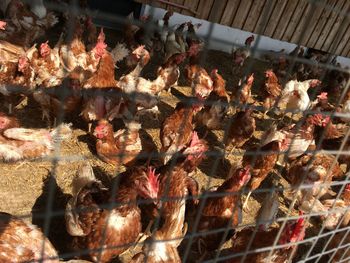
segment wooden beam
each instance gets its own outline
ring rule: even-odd
[[[206,20],[208,19],[214,0],[200,0],[199,5],[197,11],[199,14],[199,18]]]
[[[220,1],[214,1],[213,5],[210,12],[208,20],[215,23],[220,23],[221,18],[223,15],[223,13],[227,3],[227,0],[224,0]]]
[[[232,25],[231,26],[235,28],[242,29],[246,20],[247,17],[250,11],[252,0],[247,0],[240,2],[236,15],[233,19]]]
[[[264,3],[261,13],[257,22],[254,29],[254,32],[258,34],[263,34],[269,22],[269,20],[274,9],[275,5],[277,2],[277,0],[265,0]]]
[[[305,12],[307,7],[307,0],[299,0],[299,1],[296,7],[285,31],[283,35],[282,40],[286,41],[291,42],[293,34],[297,27],[299,23],[303,16],[305,16]]]
[[[255,27],[262,12],[263,11],[264,1],[253,1],[243,26],[243,30],[251,32],[254,32]]]
[[[189,8],[187,9],[182,9],[181,13],[185,15],[189,15],[191,16],[195,15],[196,17],[200,14],[196,11],[198,6],[199,0],[185,0],[183,5]]]
[[[327,50],[330,52],[334,53],[340,43],[341,39],[344,35],[347,28],[349,24],[349,19],[346,17],[340,14],[338,14],[335,22],[333,26],[321,47],[322,50]],[[347,10],[347,12],[349,12],[350,6],[350,1],[346,1],[344,5],[341,10]]]
[[[224,11],[220,23],[224,25],[231,26],[233,20],[235,16],[239,6],[240,2],[240,0],[228,0]]]
[[[331,11],[326,23],[317,40],[314,45],[314,48],[319,49],[321,49],[323,45],[323,44],[329,35],[330,33],[330,31],[334,30],[335,27],[334,26],[336,23],[339,24],[339,17],[337,12],[335,11]],[[339,9],[342,10],[342,8],[347,0],[338,0],[338,2],[335,7],[335,9]]]
[[[282,39],[284,33],[287,28],[294,11],[298,3],[298,1],[296,0],[288,0],[286,5],[281,16],[281,18],[277,24],[273,34],[273,38],[278,39]]]
[[[273,35],[275,31],[279,25],[279,23],[285,8],[288,2],[289,1],[283,0],[277,0],[277,2],[269,20],[269,21],[264,31],[264,35],[271,37],[273,37]]]

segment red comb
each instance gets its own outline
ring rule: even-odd
[[[149,19],[149,15],[144,15],[139,17],[141,18],[138,20],[143,21],[144,21],[144,22],[148,20]]]
[[[98,42],[104,42],[105,40],[105,36],[103,28],[101,28],[101,30],[97,39]]]
[[[47,42],[41,44],[40,47],[40,53],[42,57],[44,57],[50,54],[50,46],[48,45],[48,41],[45,41]]]
[[[315,114],[313,117],[313,119],[317,122],[316,125],[322,125],[320,126],[325,127],[330,121],[330,116],[325,116],[319,113],[320,114]]]
[[[133,52],[134,53],[135,51],[135,53],[144,49],[146,47],[143,45],[141,45],[137,47]]]
[[[267,76],[271,76],[273,73],[274,72],[270,69],[265,72],[265,73]]]
[[[218,69],[213,69],[211,72],[211,74],[218,74]]]
[[[252,73],[248,78],[247,82],[248,84],[252,84],[252,83],[254,80],[254,73]]]
[[[249,181],[251,176],[250,173],[250,166],[248,165],[246,166],[240,170],[239,175],[240,183],[243,184],[244,184]]]
[[[290,242],[296,242],[303,239],[304,237],[303,231],[304,227],[305,218],[301,217],[297,219],[297,221],[295,226],[291,234]],[[299,211],[299,215],[302,216],[303,214],[303,212],[301,211]]]
[[[322,100],[324,100],[328,99],[328,93],[327,92],[323,92],[316,97]]]
[[[18,69],[19,71],[23,71],[26,67],[28,62],[28,59],[25,57],[20,57],[18,61]]]
[[[155,172],[155,168],[149,167],[148,170],[148,180],[151,186],[154,190],[158,191],[159,187],[159,182],[158,177],[159,179],[159,174],[156,175]]]
[[[347,184],[345,188],[345,191],[350,191],[350,184]]]
[[[5,21],[1,21],[0,19],[0,30],[5,30],[5,28],[7,24]]]
[[[101,28],[101,30],[99,34],[95,48],[97,58],[98,57],[102,57],[104,54],[106,47],[107,49],[107,44],[103,41],[105,41],[105,35],[103,31],[103,28]]]
[[[200,140],[196,131],[193,131],[191,139],[190,147],[192,147],[196,145]]]

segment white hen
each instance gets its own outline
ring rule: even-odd
[[[289,81],[285,86],[281,94],[281,98],[279,102],[279,107],[285,108],[288,111],[303,111],[307,110],[310,106],[310,99],[307,92],[310,87],[314,87],[322,83],[316,79],[311,79],[301,82],[294,80]]]

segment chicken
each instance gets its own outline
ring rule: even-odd
[[[340,107],[337,108],[337,112],[341,113],[344,115],[340,117],[340,119],[342,122],[349,123],[350,119],[347,115],[349,115],[350,111],[350,91],[347,91],[347,92],[340,106]]]
[[[29,4],[27,12],[28,11],[29,13],[29,10],[36,15],[40,19],[45,17],[47,13],[47,11],[45,5],[44,7],[43,0],[34,0],[27,4]],[[11,8],[14,8],[14,4],[18,4],[17,7],[19,7],[22,3],[19,1],[8,0],[4,0],[2,4],[0,6],[0,10],[6,15],[11,16],[10,11]]]
[[[150,53],[146,50],[144,46],[139,46],[130,54],[130,58],[137,63],[136,67],[129,73],[121,77],[116,85],[124,92],[126,97],[136,103],[143,103],[145,99],[145,96],[141,96],[140,98],[137,98],[138,93],[146,92],[147,93],[151,93],[151,89],[154,94],[158,91],[158,81],[165,86],[164,80],[161,78],[155,80],[154,83],[145,79],[140,77],[141,72],[143,68],[147,65],[150,59]]]
[[[100,158],[104,161],[111,164],[118,166],[120,164],[126,165],[130,165],[134,163],[142,150],[141,140],[139,135],[139,131],[141,127],[141,124],[134,122],[128,123],[126,129],[119,130],[115,133],[113,133],[113,127],[108,121],[104,120],[100,120],[97,127],[95,128],[94,135],[97,139],[96,146],[97,153]]]
[[[68,139],[71,137],[72,131],[69,124],[62,124],[56,128],[51,131],[44,129],[40,129],[36,130],[23,128],[14,128],[6,129],[0,137],[0,159],[7,161],[16,161],[24,159],[30,159],[43,157],[50,154],[54,149],[55,143],[59,141]]]
[[[140,31],[140,27],[133,25],[132,20],[134,19],[134,15],[135,14],[131,13],[127,16],[126,22],[123,28],[123,39],[127,46],[131,48],[133,48],[138,45],[137,44],[135,38],[135,34],[139,29]]]
[[[165,54],[164,61],[166,61],[172,56],[175,54],[180,53],[185,53],[186,51],[186,43],[183,36],[183,31],[187,24],[188,23],[183,23],[174,31],[176,32],[169,32],[166,39],[165,46]]]
[[[46,118],[49,122],[50,118],[50,113],[54,114],[55,122],[57,117],[63,117],[75,113],[79,113],[80,109],[82,105],[82,95],[81,90],[83,83],[91,74],[89,71],[85,71],[80,66],[71,71],[68,75],[62,82],[62,85],[51,87],[48,89],[38,89],[34,91],[33,96],[36,101],[40,104],[42,111],[42,119]]]
[[[37,74],[35,80],[36,85],[47,88],[52,88],[61,85],[66,73],[61,66],[61,61],[59,51],[59,47],[57,46],[53,49],[51,49],[47,42],[41,44],[39,52],[40,56],[33,61],[34,69]],[[44,116],[48,121],[50,118],[50,95],[45,92],[46,91],[36,90],[33,95],[34,99],[39,103],[42,109],[43,118],[44,120]]]
[[[96,70],[91,77],[85,80],[82,86],[83,89],[92,89],[96,90],[96,95],[87,97],[84,98],[84,105],[81,114],[84,120],[88,122],[88,127],[89,133],[91,130],[91,122],[94,121],[100,120],[107,117],[112,109],[119,106],[121,102],[121,90],[118,86],[118,82],[115,78],[115,59],[111,53],[106,50],[105,37],[102,30],[99,36],[97,45],[101,45],[101,54],[99,54],[99,62]],[[98,94],[100,89],[104,93],[102,94]]]
[[[153,54],[155,47],[154,34],[154,30],[152,30],[149,32],[147,31],[145,27],[142,26],[139,30],[136,31],[134,36],[135,40],[138,45],[144,45],[149,51],[150,49],[151,54]],[[154,25],[154,22],[149,22],[151,18],[149,15],[142,15],[144,16],[140,16],[139,19],[143,24],[149,23],[153,23]]]
[[[43,4],[39,5],[36,3],[32,6],[32,10],[20,0],[11,0],[6,9],[6,18],[7,25],[6,30],[0,33],[0,39],[4,39],[12,43],[28,47],[37,39],[44,36],[47,30],[51,28],[58,23],[58,18],[51,12],[46,14],[46,9],[43,9]]]
[[[252,116],[253,110],[252,108],[249,108],[244,111],[239,112],[233,117],[232,121],[229,121],[229,126],[227,129],[227,133],[224,138],[223,142],[225,146],[225,150],[229,145],[232,145],[232,151],[236,148],[241,148],[253,135],[256,129],[256,125],[255,118]]]
[[[110,262],[112,258],[116,257],[125,251],[135,242],[141,231],[141,214],[136,202],[137,197],[152,199],[156,199],[158,192],[159,183],[153,169],[142,167],[135,167],[118,176],[118,189],[116,193],[113,193],[102,185],[100,181],[96,179],[91,166],[85,164],[73,180],[73,196],[69,201],[66,208],[66,226],[70,235],[74,236],[72,247],[78,251],[87,250],[91,259],[96,262]],[[111,209],[106,208],[107,204],[111,205]],[[110,248],[106,249],[99,250],[102,248]]]
[[[322,114],[315,114],[315,120],[317,121],[317,125],[315,128],[315,138],[316,144],[322,143],[322,148],[328,150],[336,150],[340,149],[344,138],[347,134],[349,129],[348,125],[343,123],[333,124],[332,120],[331,120],[330,116],[326,116]]]
[[[0,56],[1,60],[0,75],[0,91],[5,97],[5,101],[8,107],[10,115],[12,113],[13,109],[17,109],[20,105],[24,95],[28,95],[32,92],[35,87],[34,76],[35,78],[35,73],[30,61],[33,57],[36,52],[36,48],[25,49],[19,46],[10,43],[5,41],[0,41]]]
[[[179,65],[186,59],[187,55],[186,53],[178,53],[169,58],[167,62],[165,63],[160,67],[159,67],[157,72],[158,76],[162,76],[162,78],[165,82],[165,86],[164,89],[170,91],[171,86],[172,87],[177,86],[177,83],[180,76],[180,72]]]
[[[105,43],[105,36],[102,30],[99,36],[98,41],[96,45],[98,49],[96,55],[99,59],[99,62],[95,72],[94,73],[91,78],[88,79],[84,84],[83,88],[90,88],[94,87],[101,88],[110,88],[117,87],[117,82],[115,78],[115,62],[111,54],[106,50],[107,46]]]
[[[328,93],[326,92],[321,92],[321,94],[317,95],[317,98],[313,101],[311,103],[310,108],[315,111],[324,112],[331,112],[336,108],[328,102]]]
[[[266,80],[265,83],[265,99],[263,103],[263,106],[265,110],[265,114],[266,116],[266,112],[273,107],[274,107],[281,94],[281,90],[282,88],[277,77],[273,71],[268,69],[265,73]]]
[[[348,100],[344,102],[340,110],[340,113],[344,114],[345,116],[343,116],[340,118],[343,122],[348,123],[350,122],[350,118],[346,116],[348,115],[349,115],[350,111],[350,100]]]
[[[58,263],[59,261],[57,252],[49,240],[47,239],[39,228],[21,219],[4,212],[0,212],[0,230],[1,234],[0,249],[0,262],[30,262],[39,261],[47,263]]]
[[[217,69],[213,69],[211,73],[211,77],[213,81],[213,90],[210,94],[207,100],[209,105],[205,105],[205,106],[201,111],[197,113],[195,119],[197,125],[201,125],[205,126],[209,129],[220,129],[221,127],[229,107],[230,98],[226,91],[226,82],[220,74],[219,74]]]
[[[260,148],[259,147],[255,147],[247,150],[243,157],[242,164],[244,167],[249,165],[251,168],[251,175],[252,177],[247,186],[247,188],[249,191],[244,204],[243,207],[245,209],[252,191],[256,190],[260,185],[266,178],[273,169],[278,159],[279,152],[286,150],[284,144],[277,141],[273,141],[265,145]],[[256,153],[252,156],[251,153]],[[258,153],[256,152],[261,151]]]
[[[349,246],[348,245],[350,241],[350,237],[349,232],[345,229],[340,232],[335,232],[334,236],[330,236],[330,241],[327,245],[325,251],[335,251],[331,253],[326,254],[329,258],[327,262],[334,263],[341,262],[345,262],[349,259],[350,255],[349,250]]]
[[[176,232],[180,228],[177,224],[178,219],[176,221],[165,224],[150,237],[145,241],[143,246],[142,251],[133,256],[130,263],[140,263],[144,262],[147,257],[147,262],[152,263],[168,263],[181,262],[181,258],[177,249],[178,244],[180,244],[183,239],[178,237],[176,241],[168,241],[171,240],[170,236],[180,236],[180,233]],[[181,230],[181,235],[185,236],[186,228],[183,229],[185,230]]]
[[[310,107],[310,99],[307,92],[310,87],[314,88],[315,87],[317,86],[322,82],[316,79],[311,79],[301,82],[300,82],[293,80],[290,81],[286,84],[284,89],[283,89],[281,94],[281,98],[278,104],[280,108],[284,105],[287,110],[294,111],[298,110],[299,111],[304,111]]]
[[[267,231],[259,230],[255,233],[255,227],[245,228],[236,234],[232,239],[232,247],[229,256],[232,257],[225,262],[229,263],[236,263],[241,262],[243,255],[238,256],[234,254],[243,253],[247,248],[247,244],[251,244],[249,251],[253,252],[246,255],[244,262],[265,263],[263,262],[279,263],[291,261],[296,254],[297,245],[292,243],[302,241],[305,236],[305,219],[301,217],[299,219],[287,222],[282,231],[278,241],[278,245],[282,245],[284,246],[276,250],[276,248],[271,251],[271,249],[280,230],[277,228],[273,228]],[[249,242],[253,237],[252,243]]]
[[[104,88],[101,92],[100,88],[95,88],[92,93],[86,93],[90,95],[85,97],[82,111],[80,114],[85,121],[88,122],[88,132],[90,133],[93,122],[102,120],[103,119],[107,119],[111,121],[115,118],[123,118],[132,119],[131,113],[127,109],[125,102],[121,97],[122,95],[120,91],[116,89],[106,89]]]
[[[258,212],[258,214],[256,218],[257,225],[259,225],[260,230],[268,231],[269,227],[273,224],[276,218],[279,208],[279,204],[278,195],[277,191],[272,190],[270,193],[266,194],[266,196]]]
[[[197,229],[193,229],[196,233],[200,235],[196,243],[200,246],[204,245],[205,250],[210,251],[216,250],[224,242],[223,237],[224,232],[222,231],[216,233],[208,234],[209,231],[226,229],[234,230],[237,225],[241,223],[242,218],[241,201],[239,192],[242,188],[250,179],[250,168],[248,166],[244,168],[240,168],[233,172],[225,182],[214,191],[207,193],[209,198],[200,200],[205,204],[199,204],[199,208],[203,205],[203,209],[201,211],[199,222]],[[226,240],[232,237],[232,235],[227,235]],[[201,247],[198,248],[201,252]]]
[[[164,49],[164,44],[166,43],[168,32],[169,34],[169,20],[172,15],[173,17],[173,13],[172,11],[168,11],[164,14],[163,19],[157,20],[157,27],[158,25],[161,29],[159,30],[161,31],[155,32],[155,37],[160,43],[159,42],[160,47],[158,48],[160,52],[161,51]]]
[[[178,103],[174,111],[170,116],[166,118],[162,124],[160,131],[160,138],[162,146],[160,151],[164,156],[164,163],[167,163],[175,153],[181,151],[190,142],[192,133],[194,128],[192,122],[194,115],[196,110],[181,103]]]
[[[1,21],[0,19],[0,30],[6,30],[6,26],[8,24],[4,21]]]
[[[188,22],[187,25],[188,28],[186,38],[186,42],[188,47],[190,47],[194,44],[197,44],[202,47],[204,45],[204,41],[197,36],[196,34],[196,30],[197,30],[203,25],[200,23],[193,25],[192,22]]]
[[[335,69],[331,70],[330,70],[326,73],[326,77],[328,80],[328,84],[325,88],[324,86],[324,91],[326,91],[330,94],[335,95],[335,97],[340,97],[342,91],[346,86],[350,76],[349,75],[348,73],[343,71],[340,64],[338,63],[337,62],[335,66],[340,68],[340,70]],[[346,66],[345,69],[347,69]]]
[[[18,128],[20,127],[20,123],[18,119],[16,117],[12,116],[10,116],[2,112],[0,112],[0,134],[3,134],[4,131],[8,129],[14,128]]]
[[[192,86],[193,93],[198,99],[203,101],[204,100],[208,97],[213,90],[213,81],[210,76],[205,69],[201,67],[198,65],[189,65],[185,67],[187,80],[191,83],[191,88]]]
[[[231,99],[231,101],[234,101],[235,105],[244,105],[248,103],[251,98],[251,90],[254,80],[254,74],[251,74],[247,79],[245,84],[242,87],[241,84],[241,80],[239,84],[240,87],[237,88],[237,90],[233,91]]]
[[[340,227],[345,227],[349,225],[350,219],[350,211],[347,209],[350,204],[350,186],[348,183],[344,189],[343,194],[342,192],[341,198],[337,199],[328,199],[320,201],[321,205],[318,209],[313,209],[314,212],[324,212],[325,214],[321,216],[321,220],[322,220],[325,228],[329,230],[333,230],[337,228],[340,223]]]
[[[261,140],[261,145],[263,146],[273,141],[278,141],[285,145],[285,148],[289,151],[286,154],[286,159],[294,159],[303,154],[307,151],[309,147],[315,145],[314,136],[315,126],[320,124],[319,116],[317,114],[308,116],[301,126],[297,125],[293,125],[282,127],[284,128],[279,129],[274,125],[266,132]]]
[[[298,200],[302,209],[309,212],[313,206],[315,199],[318,199],[328,193],[332,194],[329,184],[331,183],[333,178],[340,178],[343,176],[343,172],[340,167],[335,157],[332,155],[318,153],[314,155],[310,154],[302,156],[291,163],[288,172],[287,179],[296,190],[299,185],[310,185],[309,187],[298,190]],[[323,184],[322,187],[318,185]]]
[[[246,39],[245,42],[245,47],[239,48],[233,48],[231,54],[232,54],[233,64],[233,73],[237,73],[238,69],[239,71],[243,65],[245,61],[250,55],[250,49],[251,45],[255,38],[254,39],[254,35],[252,35]]]
[[[188,175],[201,161],[204,154],[208,147],[205,141],[199,139],[195,132],[190,146],[184,151],[185,159],[181,159],[174,160],[178,163],[164,166],[159,169],[160,173],[160,181],[157,207],[160,207],[162,222],[161,227],[146,242],[143,247],[143,253],[136,256],[132,262],[136,262],[147,255],[150,262],[181,262],[177,249],[185,236],[187,229],[187,223],[185,223],[186,201],[190,193],[196,204],[196,198],[199,193],[197,181]],[[169,199],[169,201],[163,201]]]
[[[47,43],[42,44],[40,50],[41,56],[36,63],[36,71],[41,72],[36,79],[37,84],[41,85],[45,88],[50,88],[51,93],[56,93],[52,95],[40,90],[35,91],[33,95],[35,100],[40,103],[43,113],[43,118],[49,119],[50,111],[56,113],[61,112],[61,104],[64,113],[71,113],[79,108],[82,98],[80,92],[82,88],[90,88],[92,87],[101,88],[115,87],[117,83],[114,77],[114,62],[110,53],[106,51],[105,36],[101,29],[96,46],[88,53],[85,52],[85,47],[78,38],[73,39],[69,46],[58,43],[55,48],[51,50]],[[93,106],[91,108],[84,107],[82,116],[88,121],[92,121],[89,117],[95,114]],[[67,89],[66,97],[61,95],[60,96],[54,95],[63,93],[63,88]],[[89,100],[84,105],[94,105],[94,96],[91,103]],[[59,86],[62,84],[66,85],[63,87]],[[68,52],[67,48],[72,48]],[[65,78],[67,82],[64,84]]]

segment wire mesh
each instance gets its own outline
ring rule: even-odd
[[[209,22],[206,36],[197,33],[204,45],[196,63],[207,70],[217,68],[224,79],[228,79],[226,88],[231,94],[230,102],[196,98],[195,90],[202,73],[196,70],[191,82],[185,83],[185,70],[181,66],[179,83],[184,82],[186,89],[174,84],[171,93],[149,94],[136,90],[128,92],[109,87],[79,88],[79,96],[87,101],[101,97],[105,100],[127,101],[131,112],[137,111],[136,102],[141,97],[146,102],[156,97],[162,120],[174,113],[175,102],[182,101],[188,109],[200,106],[205,110],[218,104],[231,110],[226,111],[219,132],[196,126],[200,138],[205,140],[210,148],[205,152],[206,160],[193,172],[187,172],[180,160],[188,160],[184,150],[190,144],[180,145],[185,138],[188,120],[194,118],[191,110],[185,111],[176,125],[178,136],[172,138],[177,146],[166,166],[161,161],[167,156],[165,152],[142,152],[137,155],[138,162],[125,167],[120,164],[133,154],[124,150],[113,154],[117,165],[107,165],[98,159],[93,145],[98,138],[82,128],[80,115],[65,112],[66,104],[75,91],[64,81],[57,87],[34,85],[32,89],[1,78],[2,104],[19,93],[31,97],[33,92],[40,92],[58,100],[55,124],[62,124],[68,119],[73,121],[73,138],[68,141],[54,139],[50,153],[9,164],[2,161],[4,175],[17,174],[19,167],[27,166],[30,174],[45,168],[47,180],[41,193],[32,193],[38,200],[40,194],[45,197],[37,209],[33,206],[19,211],[7,195],[12,196],[20,203],[27,203],[17,190],[16,184],[26,184],[26,179],[8,182],[2,188],[2,212],[11,213],[19,219],[39,226],[45,238],[41,241],[40,254],[23,257],[22,248],[36,243],[23,233],[21,244],[6,240],[11,230],[7,215],[1,213],[0,231],[4,241],[0,241],[0,260],[8,255],[8,247],[13,245],[19,262],[55,260],[67,260],[75,258],[86,258],[98,262],[108,262],[119,256],[123,262],[281,262],[330,262],[349,262],[349,205],[346,194],[349,181],[348,164],[343,158],[349,158],[348,141],[350,130],[343,119],[348,117],[347,106],[349,82],[349,70],[333,63],[333,55],[322,61],[298,55],[267,51],[258,48],[276,1],[267,0],[261,12],[263,19],[259,25],[253,46],[241,45],[213,37],[216,24]],[[292,109],[283,110],[280,105],[283,96],[278,96],[265,119],[262,92],[265,86],[264,72],[276,65],[265,61],[263,68],[257,66],[263,56],[268,56],[275,62],[284,59],[289,63],[284,75],[278,78],[283,90],[299,66],[311,70],[317,68],[323,70],[315,78],[321,80],[323,89],[329,86],[331,70],[346,76],[338,94],[328,93],[332,100],[332,111],[310,107],[322,90],[315,88],[309,90],[307,96],[311,98],[306,109],[298,105]],[[142,29],[146,38],[165,29],[149,19],[145,22],[135,19],[129,19],[106,11],[85,9],[83,1],[72,0],[67,3],[63,1],[44,2],[49,11],[65,14],[58,17],[66,22],[54,27],[54,33],[65,31],[63,43],[69,43],[76,37],[77,21],[82,16],[118,24],[121,28],[105,30],[107,43],[113,34],[122,35],[124,26],[130,23]],[[242,147],[234,148],[227,156],[224,140],[232,130],[238,112],[253,109],[256,126],[254,133]],[[299,50],[315,6],[320,6],[343,17],[332,42],[330,54],[336,53],[343,31],[348,29],[349,10],[342,10],[324,1],[306,1],[309,8],[296,44]],[[232,64],[222,65],[210,54],[209,44],[222,43],[251,52],[239,72],[231,73]],[[266,167],[267,156],[274,156],[273,165],[257,189],[252,189],[247,182],[235,191],[225,190],[224,186],[233,175],[239,176],[244,160],[250,158],[250,182],[259,177],[257,173]],[[158,195],[139,198],[121,198],[125,195],[145,191],[141,177],[129,182],[136,170],[148,177],[153,166],[159,174]],[[31,99],[23,110],[13,110],[25,122],[46,129],[50,128],[40,117],[40,107]],[[273,123],[278,124],[278,128],[286,137],[278,140],[279,150],[264,148],[262,136]],[[73,182],[82,172],[82,168],[91,165],[97,179],[89,182],[76,193]],[[152,131],[147,140],[156,140],[159,147],[161,121],[154,121],[155,127],[150,126],[150,119],[132,117],[142,124],[142,129]],[[79,228],[88,231],[76,237],[68,235],[66,228],[68,213],[73,214],[80,223]],[[243,103],[239,100],[248,77],[252,73],[256,74],[251,98]],[[293,143],[307,143],[314,147],[306,147],[300,155],[293,159],[287,157],[292,153]],[[346,127],[335,145],[324,147],[332,135],[330,128],[339,132],[341,127]],[[0,138],[0,156],[4,159],[10,139],[3,133]],[[161,52],[154,51],[151,58],[154,72],[163,62]],[[59,57],[64,77],[71,73],[66,66],[70,57]],[[278,198],[277,211],[263,205],[262,199],[267,196],[267,206]],[[207,236],[219,237],[212,250],[205,240]],[[259,208],[270,210],[268,219],[257,217]],[[243,209],[241,203],[251,191],[254,197]],[[140,76],[154,79],[157,73],[144,70]],[[55,256],[47,252],[47,242],[51,242],[56,250]],[[36,114],[33,120],[26,120],[26,107]],[[303,129],[310,123],[312,118],[312,139],[306,137],[309,130]],[[74,166],[65,170],[67,182],[62,181],[62,166]],[[299,174],[293,179],[291,169],[300,165]],[[35,41],[52,43],[47,34]],[[66,206],[72,196],[77,195],[73,208]],[[311,116],[317,116],[328,122],[319,125]],[[135,85],[146,85],[141,78],[135,77]],[[120,145],[121,149],[129,149],[125,138]],[[59,125],[58,129],[54,137],[59,138],[63,131]],[[156,11],[151,5],[148,15],[152,18]],[[176,30],[177,26],[167,28],[168,36]],[[289,148],[282,150],[281,146],[288,138]],[[198,181],[196,186],[190,185],[188,177]],[[40,5],[40,1],[26,1],[32,6]],[[334,178],[336,169],[341,169],[341,176]],[[116,79],[120,80],[122,75],[116,68]],[[0,41],[0,53],[7,50]],[[151,233],[146,233],[146,226],[151,224]],[[76,148],[71,151],[67,150],[67,144]],[[93,74],[103,65],[100,61]],[[113,120],[114,126],[125,126]],[[299,164],[306,156],[310,157],[306,162]],[[0,62],[2,68],[7,65],[5,60]],[[24,187],[18,187],[19,191],[29,191]],[[12,23],[13,17],[7,17],[7,22]],[[321,155],[330,158],[328,164]],[[202,231],[204,221],[209,225]],[[9,193],[15,189],[16,196]],[[239,78],[241,83],[232,83]],[[23,144],[12,144],[20,148]],[[131,120],[124,117],[124,123]],[[322,129],[319,135],[315,129]],[[137,47],[127,47],[131,51]],[[82,140],[86,146],[82,150]],[[301,100],[299,91],[296,96]]]

